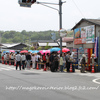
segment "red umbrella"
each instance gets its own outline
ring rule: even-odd
[[[20,51],[20,53],[28,53],[28,51],[27,50],[24,50]]]
[[[43,56],[44,52],[45,54],[50,53],[50,50],[41,50],[39,51]]]
[[[64,49],[63,47],[62,52],[66,52],[71,51],[69,49],[65,48]]]

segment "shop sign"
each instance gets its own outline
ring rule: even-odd
[[[79,39],[74,39],[74,44],[85,44],[86,42],[86,38],[77,38]]]
[[[81,44],[90,43],[94,43],[94,31],[95,33],[94,29],[94,25],[92,25],[90,26],[78,28],[74,30],[74,44]]]
[[[74,38],[76,39],[77,38],[81,38],[80,28],[78,28],[74,30]]]
[[[94,43],[94,25],[89,26],[85,27],[87,28],[86,31],[86,43]]]

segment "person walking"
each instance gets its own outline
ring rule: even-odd
[[[10,56],[10,54],[8,52],[6,56],[7,64],[9,64]]]
[[[85,73],[85,69],[86,61],[85,57],[86,57],[84,53],[82,56],[81,62],[80,60],[81,67],[81,71],[80,69],[81,73]]]
[[[67,72],[70,72],[70,51],[68,51],[66,57],[65,56],[66,64]]]
[[[66,54],[64,53],[62,53],[63,63],[63,68],[65,71],[66,67],[66,59],[65,61]]]
[[[19,64],[19,68],[21,71],[21,54],[20,56],[19,52],[17,52],[16,59],[16,71]]]
[[[45,53],[44,53],[42,58],[43,60],[44,68],[46,65],[46,58]]]
[[[21,57],[22,63],[22,69],[24,70],[25,69],[25,65],[26,57],[24,53],[23,52]]]
[[[35,56],[36,55],[32,54],[32,67],[34,70],[35,66]]]
[[[59,58],[57,53],[56,51],[54,58],[54,67],[55,71],[58,71],[59,62]]]
[[[35,64],[35,68],[36,70],[38,64],[39,68],[40,70],[40,63],[39,65],[40,59],[40,55],[36,53],[35,58],[36,63]]]
[[[26,67],[27,69],[31,69],[30,68],[31,56],[29,51],[28,54],[26,56],[26,64],[27,62]]]
[[[53,67],[54,63],[54,56],[52,52],[49,58],[49,63],[51,72],[54,72],[54,65]]]
[[[11,53],[11,65],[14,65],[14,55],[15,54]]]
[[[72,62],[70,62],[72,65],[72,72],[75,72],[75,66],[74,65],[75,61],[74,56],[74,52],[72,52],[70,56],[70,61]]]
[[[7,61],[7,54],[5,52],[4,56],[1,57],[4,57],[4,65]]]
[[[63,58],[61,53],[60,55],[60,71],[63,72],[63,66],[64,68],[63,64],[64,66],[63,62]]]
[[[48,71],[49,69],[49,54],[47,52],[46,59],[46,65]]]

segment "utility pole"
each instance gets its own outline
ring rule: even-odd
[[[41,4],[42,5],[50,8],[58,11],[59,13],[59,36],[60,34],[60,30],[62,29],[62,4],[66,2],[62,2],[62,0],[59,0],[59,4],[50,3],[46,3],[42,2],[44,3],[40,2],[37,2],[37,4]],[[47,5],[44,4],[46,4],[59,5],[59,10],[55,8],[51,7]],[[61,51],[60,49],[60,54],[62,54],[62,37],[60,36],[60,47]]]
[[[1,43],[1,32],[0,34],[0,45]]]
[[[1,43],[1,32],[0,34],[0,45]],[[0,50],[1,52],[1,48],[0,46]]]
[[[100,49],[100,29],[98,32],[98,70],[100,73],[100,51],[99,53]]]
[[[58,30],[62,29],[62,0],[59,0],[59,22],[60,28],[59,26],[60,29]],[[60,53],[61,55],[62,53],[62,37],[60,37],[60,50],[61,48]],[[59,33],[60,35],[60,30]]]
[[[59,4],[53,3],[43,2],[36,2],[36,1],[37,0],[33,0],[35,4],[35,2],[38,4],[41,4],[42,5],[50,8],[55,10],[59,12],[59,35],[60,35],[60,31],[62,28],[62,4],[65,3],[66,3],[66,1],[62,2],[62,0],[59,0]],[[20,6],[27,7],[31,7],[32,4],[30,5],[27,3],[24,4],[21,0],[19,0],[19,2]],[[60,36],[60,50],[61,48],[60,54],[62,54],[62,37]],[[53,7],[46,5],[48,4],[55,5],[59,5],[59,10]]]

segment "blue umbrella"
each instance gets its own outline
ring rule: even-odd
[[[34,51],[31,52],[33,53],[38,53],[39,51],[38,50],[34,50]]]
[[[32,50],[28,50],[28,52],[32,52]]]
[[[9,53],[9,51],[6,51],[6,53]]]
[[[6,51],[3,51],[3,53],[6,53]]]
[[[55,47],[49,50],[52,51],[50,52],[62,50],[59,48]]]

